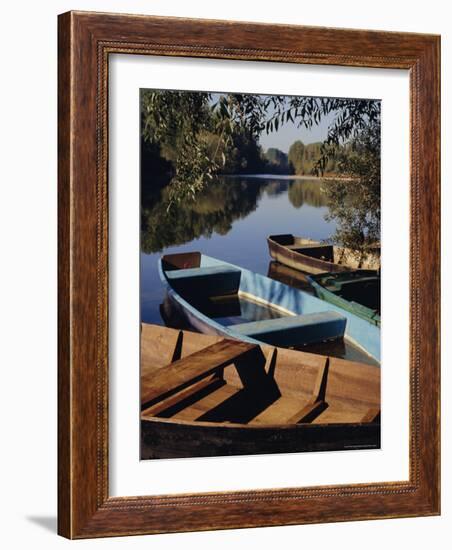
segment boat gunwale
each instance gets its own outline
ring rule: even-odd
[[[147,422],[173,424],[195,427],[233,428],[237,429],[254,430],[259,430],[304,429],[321,429],[326,427],[331,428],[357,427],[368,426],[373,426],[378,427],[381,423],[376,421],[366,422],[358,422],[314,423],[310,422],[304,423],[297,423],[267,424],[253,423],[251,422],[246,424],[242,423],[224,422],[211,422],[192,420],[186,420],[174,418],[167,418],[155,416],[141,417],[141,422]]]

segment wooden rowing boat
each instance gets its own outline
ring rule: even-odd
[[[359,270],[352,272],[320,274],[307,276],[316,296],[343,309],[351,312],[380,327],[380,277],[376,271]]]
[[[270,235],[267,240],[270,256],[275,260],[294,269],[301,270],[311,274],[324,273],[336,273],[359,269],[376,270],[380,269],[380,250],[378,246],[374,247],[374,252],[360,253],[349,249],[323,243],[313,240],[295,236],[291,234]]]
[[[380,277],[377,271],[369,270],[361,270],[346,272],[309,275],[274,261],[270,261],[268,271],[268,277],[293,287],[309,292],[314,295],[377,325],[380,326]]]
[[[380,371],[378,367],[307,353],[195,333],[153,325],[141,324],[141,459],[158,458],[230,455],[368,448],[380,448]]]
[[[167,288],[167,297],[173,313],[183,318],[190,327],[201,333],[220,335],[227,338],[237,338],[252,343],[264,343],[285,347],[296,347],[344,338],[376,361],[380,361],[380,331],[378,327],[355,315],[305,292],[235,265],[196,252],[164,255],[159,262],[160,277]]]

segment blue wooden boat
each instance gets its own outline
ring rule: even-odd
[[[380,362],[380,329],[366,320],[307,293],[251,271],[197,252],[164,255],[159,262],[160,278],[167,288],[168,298],[176,312],[199,332],[244,340],[253,343],[262,343],[284,347],[295,347],[343,338],[362,350],[375,360]]]

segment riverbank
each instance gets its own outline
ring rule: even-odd
[[[345,181],[354,181],[358,178],[330,174],[322,176],[305,175],[287,174],[288,175],[280,174],[226,174],[219,177],[226,178],[236,178],[259,179],[286,180],[292,181],[293,180],[298,180],[319,181],[317,182],[326,181],[336,180]]]
[[[224,175],[221,175],[221,177],[226,178],[235,178],[258,179],[285,180],[316,180],[320,181],[325,178],[315,176],[301,175],[296,175],[286,174],[288,175],[280,174],[228,174]]]

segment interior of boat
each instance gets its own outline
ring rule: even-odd
[[[309,423],[317,424],[374,422],[379,419],[380,401],[380,368],[329,357],[269,346],[260,346],[236,340],[226,340],[219,336],[210,336],[143,323],[141,331],[141,416],[143,420],[157,417],[187,422],[204,422],[247,425],[287,425]]]
[[[165,255],[162,259],[162,268],[169,285],[193,308],[210,319],[214,319],[227,328],[233,328],[234,333],[273,345],[289,347],[300,344],[308,344],[342,338],[346,327],[346,318],[335,311],[310,312],[296,315],[285,309],[280,309],[278,303],[271,303],[248,294],[246,298],[240,290],[242,270],[228,263],[202,266],[199,253],[183,253],[172,255]],[[231,323],[230,317],[234,317]]]
[[[324,288],[336,295],[350,302],[355,302],[380,313],[380,278],[376,271],[370,271],[363,270],[359,272],[331,273],[323,275],[314,275],[310,277]]]

